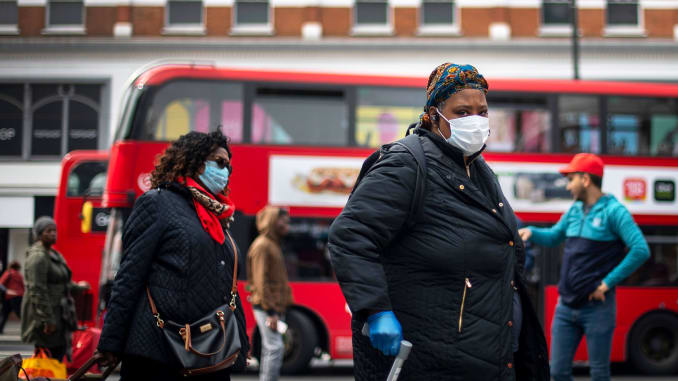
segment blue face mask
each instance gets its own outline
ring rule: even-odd
[[[230,174],[228,168],[220,168],[215,161],[206,161],[205,166],[205,170],[199,177],[201,181],[208,189],[211,193],[216,194],[222,192],[228,183]]]

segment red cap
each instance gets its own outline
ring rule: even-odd
[[[571,173],[580,172],[588,173],[603,178],[604,164],[601,158],[593,154],[587,153],[580,153],[575,155],[569,164],[565,167],[560,169],[559,172],[564,175]]]

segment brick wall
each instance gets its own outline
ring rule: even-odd
[[[164,21],[165,15],[164,7],[142,7],[136,6],[131,9],[131,21],[134,35],[139,36],[160,36],[165,23]]]
[[[460,32],[462,36],[488,38],[491,24],[504,23],[510,27],[511,37],[522,38],[538,38],[540,31],[540,8],[492,7],[490,8],[462,8],[457,11]],[[165,25],[165,9],[161,6],[135,6],[99,6],[86,8],[85,27],[87,36],[112,36],[116,23],[125,22],[131,23],[133,36],[161,36]],[[347,37],[351,35],[353,16],[353,7],[301,7],[275,7],[272,12],[273,32],[274,36],[293,37],[300,37],[303,25],[309,22],[319,23],[322,27],[322,35],[326,37]],[[648,38],[674,39],[674,28],[678,23],[678,9],[644,9],[642,25]],[[207,36],[229,36],[232,26],[232,16],[233,8],[228,6],[210,6],[205,8],[205,30]],[[19,6],[19,26],[20,36],[41,36],[45,27],[45,6]],[[392,9],[394,33],[395,37],[416,37],[420,20],[419,10],[415,7],[396,7]],[[591,9],[587,8],[578,10],[580,29],[584,38],[602,38],[605,34],[605,9]]]
[[[228,36],[231,26],[231,7],[205,7],[205,20],[206,34],[209,36]]]
[[[114,25],[117,19],[118,13],[117,7],[87,7],[85,19],[87,35],[95,36],[112,36]]]
[[[32,6],[28,7],[18,7],[18,25],[21,36],[39,36],[44,28],[45,26],[45,7],[37,6]]]

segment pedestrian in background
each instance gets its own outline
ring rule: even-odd
[[[261,381],[277,381],[279,377],[284,354],[284,345],[280,329],[287,309],[292,303],[293,299],[281,246],[281,240],[288,234],[290,218],[289,213],[286,209],[271,206],[267,206],[256,214],[256,224],[259,235],[250,246],[247,257],[247,275],[250,293],[250,299],[261,338],[262,344],[259,377]]]
[[[357,380],[385,380],[402,338],[412,342],[413,349],[400,374],[401,380],[513,380],[517,379],[548,380],[546,342],[539,322],[526,293],[523,277],[524,248],[518,234],[515,215],[503,194],[496,177],[481,155],[489,134],[488,107],[486,99],[488,84],[473,66],[444,63],[430,74],[426,91],[427,97],[419,128],[413,130],[425,154],[427,172],[419,176],[417,162],[407,148],[399,144],[383,147],[379,158],[355,189],[344,209],[330,227],[329,248],[336,275],[352,313],[354,373]],[[414,216],[409,214],[418,177],[425,176],[425,193],[413,228],[405,228]],[[369,337],[364,337],[360,331],[368,321]]]
[[[77,318],[71,293],[76,292],[82,292],[90,288],[87,282],[74,283],[71,279],[72,273],[63,256],[52,247],[57,241],[57,227],[55,222],[51,217],[41,216],[35,222],[33,228],[35,243],[28,249],[25,267],[25,277],[26,289],[22,303],[21,316],[22,320],[21,329],[21,335],[22,341],[35,344],[36,349],[46,349],[51,357],[62,362],[64,354],[70,362],[71,348],[71,334],[77,327]]]
[[[0,322],[0,334],[3,334],[5,325],[9,316],[12,311],[20,318],[21,316],[21,305],[25,289],[23,276],[21,273],[21,265],[16,261],[12,261],[9,266],[0,279],[0,283],[5,289],[4,297],[2,307],[2,314]]]
[[[122,239],[123,256],[112,287],[111,295],[98,349],[105,357],[105,365],[121,360],[121,381],[148,380],[185,380],[182,366],[165,339],[159,318],[180,323],[194,322],[230,301],[235,258],[238,254],[227,227],[235,207],[228,197],[228,182],[232,171],[230,150],[227,137],[218,130],[210,133],[189,132],[172,143],[161,156],[151,176],[152,189],[139,197],[124,228]],[[230,381],[231,368],[244,369],[249,348],[245,327],[245,320],[240,299],[235,297],[235,314],[239,329],[241,350],[232,368],[214,367],[213,372],[193,377],[197,380]],[[151,295],[159,315],[154,316],[150,304]]]
[[[649,249],[641,231],[626,208],[613,195],[601,193],[604,165],[602,159],[595,155],[587,153],[581,153],[574,156],[569,165],[559,171],[568,178],[567,188],[576,201],[552,228],[539,228],[531,226],[519,230],[522,239],[539,245],[556,246],[565,240],[565,245],[558,288],[560,294],[552,324],[551,361],[551,371],[555,381],[572,380],[572,361],[583,334],[586,338],[590,370],[592,381],[610,380],[610,355],[616,316],[615,286],[625,279],[649,258]],[[625,255],[625,246],[630,249]]]

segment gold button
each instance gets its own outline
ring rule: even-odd
[[[464,190],[464,185],[459,185],[459,189],[462,190]]]
[[[492,212],[496,214],[497,212],[497,210],[496,209],[492,209]]]
[[[499,207],[503,207],[504,205],[501,201],[498,205]]]
[[[508,327],[512,327],[513,325],[512,321],[508,321],[507,323]]]
[[[514,242],[513,241],[509,241],[508,245],[509,243],[509,246],[513,247],[511,246],[514,246]]]

